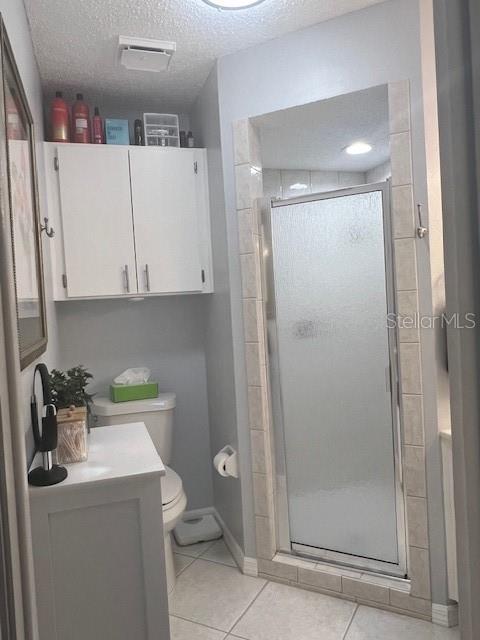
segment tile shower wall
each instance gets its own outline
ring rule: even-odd
[[[399,333],[403,468],[407,527],[409,580],[397,581],[351,571],[345,572],[321,563],[307,562],[277,553],[274,494],[273,438],[271,418],[268,366],[265,344],[264,290],[261,259],[261,229],[254,199],[261,193],[262,174],[257,133],[249,120],[239,120],[234,125],[234,134],[237,210],[240,230],[245,227],[244,217],[249,216],[248,239],[240,242],[240,252],[244,314],[246,362],[253,470],[253,484],[258,567],[260,575],[381,607],[397,610],[431,620],[431,595],[423,417],[423,399],[420,334]],[[399,315],[418,310],[418,287],[412,175],[409,81],[389,83],[390,138],[392,173],[392,203],[395,285]]]
[[[320,193],[353,186],[361,185],[367,182],[367,174],[363,172],[349,172],[290,170],[284,170],[263,168],[263,193],[265,197],[274,198],[280,198],[284,199],[314,193]]]

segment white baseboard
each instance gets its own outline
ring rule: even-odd
[[[258,576],[258,564],[256,559],[251,557],[245,556],[242,549],[224,521],[214,506],[185,511],[184,518],[191,518],[200,517],[204,515],[211,514],[214,516],[222,530],[225,543],[232,555],[236,563],[244,575],[254,576]]]
[[[239,568],[246,575],[257,577],[258,573],[257,559],[246,556],[240,546],[222,518],[215,508],[213,508],[214,515],[223,531],[225,544],[226,544]]]
[[[432,603],[432,622],[440,626],[449,627],[453,627],[458,625],[458,604],[445,605]]]

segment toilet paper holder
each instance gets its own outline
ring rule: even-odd
[[[219,474],[224,477],[231,477],[238,478],[239,476],[238,461],[238,453],[231,445],[227,445],[218,452],[213,461],[213,465]]]

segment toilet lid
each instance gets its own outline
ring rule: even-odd
[[[166,505],[176,499],[182,490],[182,481],[179,475],[172,469],[166,466],[166,475],[161,478],[162,505]]]

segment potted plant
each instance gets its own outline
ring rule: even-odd
[[[65,372],[57,369],[52,369],[50,376],[50,381],[52,400],[57,409],[65,409],[72,406],[77,407],[88,407],[93,396],[86,392],[86,387],[93,378],[92,374],[82,365],[78,365],[69,369]]]
[[[90,402],[93,396],[86,391],[86,387],[93,378],[92,374],[81,364],[64,371],[53,369],[50,374],[50,384],[52,401],[57,410],[58,440],[56,452],[57,463],[63,464],[82,461],[87,459],[87,446],[88,416],[90,412]]]

